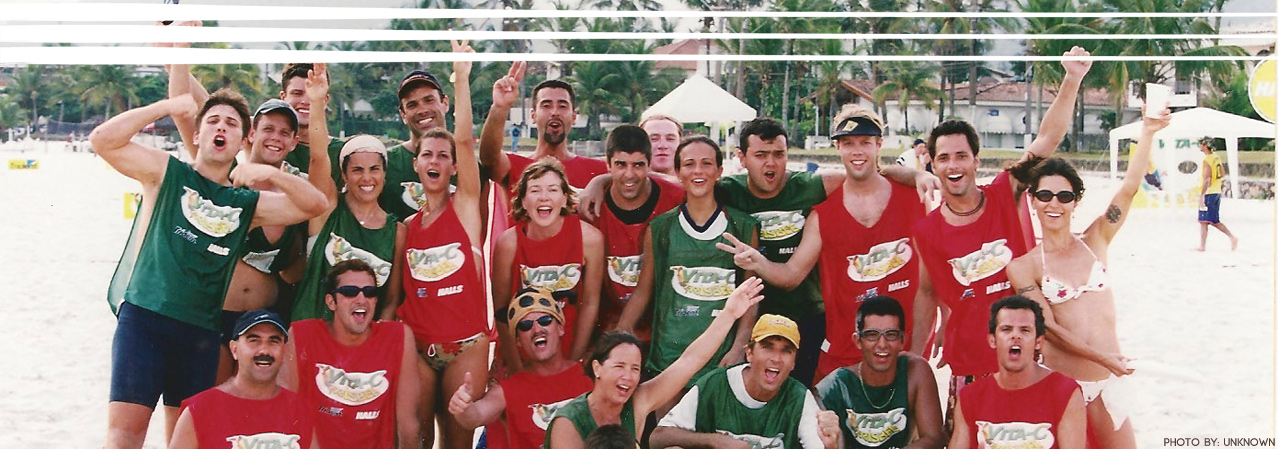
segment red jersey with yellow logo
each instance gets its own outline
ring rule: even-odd
[[[1016,390],[1004,390],[992,376],[981,379],[963,388],[958,395],[965,423],[956,425],[967,425],[971,436],[969,448],[980,449],[1058,448],[1057,435],[1063,414],[1073,394],[1080,389],[1077,382],[1057,372],[1052,372],[1031,386]]]
[[[912,330],[913,300],[918,287],[919,259],[909,233],[915,223],[924,216],[925,210],[913,188],[890,181],[891,191],[888,203],[877,223],[866,227],[851,216],[843,203],[844,195],[842,187],[813,209],[819,216],[822,247],[819,264],[823,298],[825,303],[828,347],[821,355],[816,378],[820,379],[839,367],[852,365],[861,361],[861,352],[855,345],[851,335],[856,331],[856,315],[861,302],[870,296],[885,295],[897,300],[905,311],[905,347],[909,347],[909,335]]]
[[[603,207],[599,216],[593,223],[603,235],[605,241],[606,271],[599,309],[597,329],[608,330],[614,328],[625,306],[636,287],[640,271],[643,245],[642,241],[649,222],[654,218],[676,207],[683,202],[684,192],[681,186],[662,179],[654,178],[659,194],[652,212],[642,223],[628,224],[620,220],[609,207]],[[650,338],[651,314],[646,312],[634,330],[635,334],[645,341]]]
[[[259,400],[236,397],[217,388],[211,388],[182,402],[182,408],[191,414],[198,446],[202,448],[251,448],[266,447],[286,449],[305,449],[310,447],[314,429],[313,417],[303,406],[298,396],[291,391],[281,388],[276,396],[269,399]]]
[[[394,449],[395,443],[396,413],[396,396],[404,347],[405,326],[398,322],[377,321],[369,327],[370,338],[358,346],[346,346],[334,339],[325,320],[311,319],[292,323],[292,334],[297,360],[299,394],[315,419],[317,440],[321,447]]]
[[[509,447],[523,449],[538,449],[544,441],[547,427],[556,410],[564,404],[590,390],[593,386],[591,380],[585,376],[581,363],[575,363],[559,373],[548,376],[540,376],[528,371],[522,371],[511,376],[501,382],[506,404],[506,419],[509,436]]]
[[[397,315],[411,329],[418,343],[445,343],[466,339],[487,330],[487,296],[476,265],[472,243],[453,207],[448,205],[428,228],[422,228],[422,214],[416,214],[410,219],[402,262],[403,270],[404,302],[397,310]]]
[[[561,341],[561,348],[565,354],[570,353],[576,329],[577,298],[581,293],[584,274],[584,260],[582,234],[582,223],[576,214],[565,216],[559,232],[552,237],[539,241],[532,240],[527,235],[528,222],[520,222],[516,225],[517,246],[512,265],[512,293],[529,286],[539,286],[555,292],[563,310],[565,321],[563,325],[565,333]]]
[[[1008,173],[1003,171],[988,185],[979,187],[986,197],[981,216],[974,222],[960,227],[947,224],[938,207],[914,226],[916,244],[929,275],[936,297],[952,310],[945,328],[943,356],[955,376],[988,374],[997,371],[997,360],[987,341],[989,310],[993,302],[1013,293],[1004,269],[1010,261],[1026,252],[1022,231]]]
[[[563,166],[570,186],[577,190],[583,189],[595,177],[609,172],[607,163],[603,160],[579,156],[575,156],[569,159],[560,161]],[[505,153],[511,166],[507,176],[507,182],[510,189],[510,196],[514,197],[514,190],[525,169],[536,161],[531,158],[512,153]]]

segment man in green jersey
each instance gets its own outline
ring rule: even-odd
[[[306,92],[306,81],[309,73],[316,69],[313,63],[289,63],[284,66],[281,75],[281,90],[278,97],[296,110],[298,125],[296,132],[298,142],[294,150],[285,157],[282,169],[286,171],[306,177],[310,171],[310,123],[312,103]],[[337,161],[339,153],[346,139],[329,138],[328,148],[328,161]],[[342,180],[339,164],[331,164],[330,177],[340,186]],[[323,75],[328,79],[327,71]]]
[[[119,317],[112,350],[112,383],[108,416],[107,448],[141,448],[155,403],[164,395],[168,435],[172,433],[181,401],[213,385],[218,355],[218,316],[229,278],[248,231],[254,227],[286,225],[301,222],[327,209],[325,196],[302,179],[263,164],[243,163],[231,170],[236,155],[248,142],[249,112],[242,95],[223,89],[210,96],[201,109],[190,96],[171,98],[124,112],[96,128],[90,137],[94,150],[117,171],[142,183],[143,201],[107,296]],[[162,150],[130,141],[144,126],[169,115],[186,120],[193,116],[198,127],[191,140],[200,148],[192,164],[183,163]],[[241,189],[249,184],[269,184],[279,191]]]
[[[825,433],[819,428],[817,416],[820,410],[812,395],[802,384],[787,376],[794,367],[800,337],[797,323],[783,316],[769,314],[761,316],[753,328],[746,352],[747,363],[715,370],[698,380],[661,422],[651,437],[651,447],[658,448],[674,446],[727,448],[734,447],[767,448],[833,448],[837,446],[838,429],[826,429]]]

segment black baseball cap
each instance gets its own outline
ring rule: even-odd
[[[423,70],[414,70],[405,76],[401,81],[397,95],[401,100],[405,94],[414,84],[421,83],[426,83],[431,87],[442,93],[441,85],[436,77]]]
[[[251,328],[257,324],[268,323],[275,325],[283,334],[286,342],[288,338],[288,331],[281,317],[274,312],[264,309],[258,309],[253,311],[245,312],[236,322],[234,328],[233,338],[238,339]]]
[[[911,146],[916,146],[920,144],[925,144],[926,142],[922,139],[918,139],[916,138],[913,142]]]
[[[836,138],[844,136],[882,136],[882,129],[870,119],[863,117],[849,117],[838,124],[835,128],[830,138]]]

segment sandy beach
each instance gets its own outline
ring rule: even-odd
[[[1196,253],[1198,226],[1193,209],[1135,209],[1111,248],[1109,268],[1117,298],[1118,334],[1125,354],[1141,361],[1133,382],[1141,398],[1132,417],[1141,447],[1163,447],[1163,438],[1194,437],[1274,437],[1275,373],[1275,202],[1224,199],[1221,217],[1242,241],[1236,252],[1230,252],[1224,235],[1212,230],[1206,253]],[[2,301],[11,332],[1,343],[0,394],[7,406],[0,408],[0,447],[101,448],[105,436],[111,341],[115,323],[104,295],[132,221],[123,218],[123,193],[137,190],[137,183],[116,173],[100,159],[86,153],[39,152],[19,153],[0,149],[6,168],[0,171],[0,203],[6,213],[0,223],[0,268],[7,285],[18,288]],[[1076,215],[1075,230],[1080,230],[1105,207],[1118,183],[1100,178],[1088,178],[1086,195]],[[155,414],[145,447],[162,448],[162,413]],[[39,159],[38,170],[7,169],[8,159]]]

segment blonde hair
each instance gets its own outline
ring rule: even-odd
[[[883,121],[878,114],[872,110],[855,103],[846,103],[840,110],[834,118],[831,127],[837,126],[844,121],[848,119],[858,117],[867,119],[871,121],[881,130],[885,128]]]
[[[575,195],[566,177],[563,165],[556,159],[552,157],[546,157],[528,166],[521,175],[515,187],[515,194],[511,200],[511,215],[517,222],[529,219],[528,213],[521,203],[526,196],[529,182],[542,177],[549,173],[555,173],[560,179],[560,187],[567,199],[566,206],[560,210],[560,216],[566,216],[576,210],[576,202]]]

